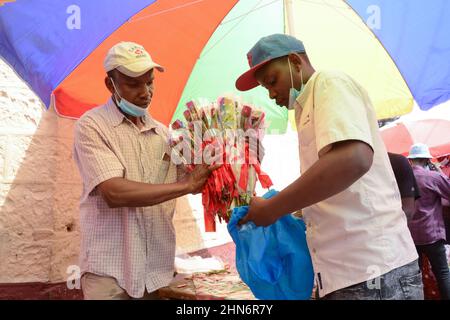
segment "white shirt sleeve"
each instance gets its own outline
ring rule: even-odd
[[[342,76],[327,77],[325,75],[318,78],[314,92],[314,112],[315,126],[316,146],[319,153],[324,148],[334,143],[349,140],[357,140],[367,143],[373,150],[373,144],[367,108],[364,101],[363,93],[349,78]]]

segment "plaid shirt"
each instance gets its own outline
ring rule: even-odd
[[[77,122],[75,127],[74,154],[83,182],[83,191],[80,203],[80,217],[81,239],[80,265],[82,273],[89,272],[101,275],[114,277],[122,288],[132,297],[142,297],[146,287],[149,293],[168,284],[173,279],[175,250],[175,234],[172,220],[175,209],[175,199],[154,206],[134,208],[127,207],[119,208],[109,208],[96,187],[99,183],[115,177],[121,177],[133,181],[156,184],[176,182],[177,178],[177,167],[164,157],[166,153],[170,155],[170,150],[167,141],[167,129],[149,116],[144,117],[145,126],[140,130],[120,112],[111,98],[106,104],[95,108],[85,113]]]

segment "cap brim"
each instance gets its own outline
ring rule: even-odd
[[[424,154],[421,154],[417,155],[408,155],[407,158],[410,159],[418,159],[416,158],[423,159],[433,159],[433,156]]]
[[[136,62],[138,63],[133,63],[125,65],[118,66],[116,69],[120,72],[130,77],[138,77],[144,74],[150,70],[155,68],[156,69],[161,72],[164,72],[164,68],[158,64],[155,63],[142,65],[142,62]]]
[[[258,86],[259,84],[255,77],[255,72],[259,69],[266,64],[272,60],[266,60],[254,66],[250,69],[241,75],[236,81],[235,85],[238,90],[242,91],[246,91],[254,88]]]

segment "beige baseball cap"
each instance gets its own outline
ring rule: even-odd
[[[163,67],[153,61],[149,53],[145,50],[143,46],[133,42],[120,42],[112,47],[107,54],[104,61],[104,67],[106,72],[116,69],[120,72],[131,77],[138,77],[154,68],[161,72],[165,71]]]

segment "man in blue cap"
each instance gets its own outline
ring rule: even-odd
[[[314,267],[319,298],[331,299],[423,299],[422,279],[417,260],[418,256],[402,210],[399,192],[385,147],[380,136],[375,113],[366,91],[350,77],[340,72],[315,71],[306,53],[303,43],[294,37],[282,34],[274,34],[260,39],[247,55],[250,69],[238,78],[235,86],[243,92],[262,84],[279,106],[294,109],[299,139],[301,171],[301,176],[276,196],[267,200],[257,197],[252,198],[248,214],[240,223],[251,221],[260,226],[270,225],[283,215],[302,210],[307,227],[307,239]]]

